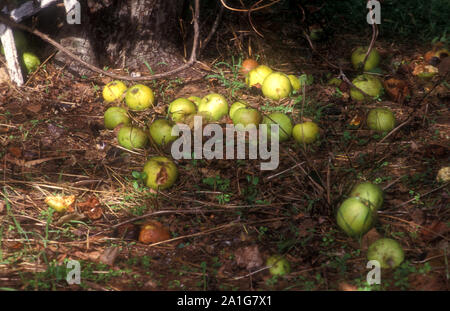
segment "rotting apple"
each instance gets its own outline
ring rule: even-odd
[[[402,246],[396,241],[392,239],[388,238],[381,238],[376,241],[369,246],[367,254],[367,260],[375,260],[379,262],[381,268],[388,269],[393,269],[399,266],[404,260],[404,252]]]
[[[147,187],[157,190],[157,189],[161,190],[166,189],[172,186],[175,182],[178,176],[178,169],[173,161],[166,157],[160,156],[150,158],[144,165],[143,171],[146,175],[145,182]]]
[[[190,115],[195,114],[197,109],[196,105],[191,101],[185,98],[179,98],[171,102],[168,108],[168,113],[171,119],[175,122],[183,122],[186,117]]]
[[[245,75],[246,74],[250,72],[253,69],[259,66],[259,65],[257,61],[253,59],[245,59],[242,63],[240,70],[241,73]]]
[[[376,77],[372,75],[367,74],[363,74],[356,77],[352,82],[356,86],[368,95],[372,97],[376,97],[381,95],[383,91],[383,85],[381,81]],[[353,100],[360,101],[364,101],[365,95],[355,88],[352,87],[350,90],[350,95]]]
[[[107,102],[113,102],[122,99],[123,95],[127,89],[127,87],[122,81],[116,80],[111,82],[110,82],[104,86],[102,93],[103,99]]]
[[[275,100],[279,100],[289,96],[292,90],[292,86],[290,80],[286,74],[279,72],[273,72],[266,77],[263,82],[262,87],[262,92],[265,97]]]
[[[131,150],[137,148],[137,149],[144,148],[148,141],[148,137],[146,133],[141,129],[137,127],[126,125],[127,126],[122,126],[118,132],[117,137],[119,145],[127,149]]]
[[[128,125],[132,122],[131,121],[130,117],[129,117],[126,109],[122,107],[109,107],[104,114],[104,122],[105,128],[112,130],[113,129],[120,124]]]
[[[155,142],[158,146],[162,146],[170,143],[178,138],[178,136],[173,136],[172,133],[172,129],[174,125],[171,121],[164,119],[159,119],[152,122],[152,123],[149,127],[149,132],[153,142]]]
[[[39,67],[41,63],[39,59],[34,53],[28,52],[24,52],[22,56],[25,67],[26,68],[28,73],[30,73],[34,71]]]
[[[392,130],[395,126],[395,117],[392,111],[386,108],[375,108],[370,110],[367,116],[367,125],[369,129],[380,132],[388,132]]]
[[[443,183],[449,182],[450,180],[450,167],[442,167],[438,172],[436,178],[437,181]]]
[[[271,268],[269,268],[269,270],[272,275],[277,276],[282,276],[291,272],[291,267],[289,261],[281,255],[276,254],[269,257],[266,262],[266,266]]]
[[[141,243],[148,244],[156,243],[164,241],[170,239],[170,233],[169,231],[164,225],[157,221],[149,221],[141,226],[140,232],[139,234],[139,238],[138,238]]]
[[[361,69],[366,54],[368,50],[368,47],[357,47],[352,54],[351,59],[353,65],[355,69]],[[379,65],[380,61],[380,55],[376,48],[372,48],[372,49],[368,57],[364,66],[364,71],[369,71],[375,68]]]
[[[318,139],[319,135],[319,128],[317,124],[313,122],[309,121],[306,122],[294,125],[292,132],[292,135],[297,142],[303,144],[303,143],[308,144],[312,143]]]
[[[223,95],[216,93],[211,93],[202,98],[202,100],[198,108],[198,113],[207,113],[209,121],[219,121],[223,117],[228,114],[229,106],[228,108],[228,103],[226,99]]]
[[[279,141],[282,142],[288,140],[291,136],[293,127],[291,119],[286,114],[279,112],[275,112],[263,117],[262,124],[267,124],[267,138],[270,139],[271,135],[271,124],[278,124],[279,126]]]
[[[373,213],[369,206],[368,206],[360,199],[356,197],[350,197],[343,202],[338,209],[336,218],[338,226],[350,236],[353,237],[358,237],[363,235],[372,228],[374,220]]]
[[[370,182],[364,182],[356,185],[352,190],[349,196],[352,197],[356,197],[360,198],[364,202],[366,202],[374,213],[376,213],[378,209],[382,207],[383,201],[383,190],[377,185]]]
[[[249,71],[249,72],[246,76],[245,80],[247,85],[251,87],[253,86],[257,87],[261,87],[266,77],[274,71],[269,67],[265,65],[259,65],[259,66]]]
[[[247,108],[248,105],[245,102],[241,101],[237,101],[232,104],[229,110],[229,115],[232,120],[233,118],[233,116],[236,111],[242,108]]]
[[[140,111],[147,109],[152,106],[153,106],[155,99],[153,91],[147,86],[142,84],[138,84],[129,88],[126,93],[125,97],[125,101],[128,107],[133,110]]]
[[[260,123],[262,118],[261,114],[257,109],[251,108],[241,108],[234,112],[232,119],[234,125],[240,124],[245,127],[245,126],[250,125],[252,124],[256,126]]]

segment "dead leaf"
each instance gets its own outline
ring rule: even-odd
[[[349,123],[349,125],[354,126],[359,126],[363,120],[363,116],[359,114],[356,114]]]
[[[375,228],[373,228],[369,231],[362,237],[361,242],[361,249],[363,250],[367,250],[370,245],[376,241],[381,238],[381,236],[377,231]]]
[[[106,249],[105,249],[101,255],[100,254],[99,260],[100,262],[108,265],[111,266],[113,265],[116,259],[120,252],[119,248],[117,247],[110,247]]]
[[[391,78],[383,82],[387,93],[391,98],[394,101],[402,105],[406,97],[410,96],[410,91],[407,82],[405,81],[393,78]]]
[[[102,214],[103,214],[102,209],[100,205],[100,203],[96,197],[92,196],[85,201],[86,202],[81,202],[77,204],[80,209],[89,219],[94,220],[101,218]]]
[[[117,228],[115,232],[115,236],[120,239],[131,240],[136,240],[138,239],[139,227],[136,225],[131,223],[127,223],[122,225],[118,227]]]
[[[450,229],[445,222],[442,222],[438,220],[435,220],[431,225],[422,227],[421,233],[422,237],[425,241],[430,241],[440,236],[445,235],[448,231],[449,233]]]
[[[235,252],[236,263],[239,267],[244,268],[250,271],[258,268],[262,266],[263,264],[263,260],[258,247],[257,245],[251,245],[253,246],[248,246],[239,248]]]
[[[358,289],[357,287],[346,282],[340,282],[338,286],[338,289],[341,291],[358,291]]]
[[[0,201],[0,213],[4,213],[3,212],[5,209],[5,202],[4,201]]]
[[[28,104],[26,107],[26,109],[34,113],[39,113],[37,112],[41,111],[42,107],[39,103],[31,103],[33,104]]]
[[[12,146],[8,148],[8,153],[12,155],[17,158],[21,158],[22,156],[22,149],[18,147],[14,147]]]

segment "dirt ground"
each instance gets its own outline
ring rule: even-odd
[[[143,185],[133,172],[140,172],[146,160],[153,155],[170,155],[167,151],[151,146],[136,152],[129,152],[117,145],[116,131],[104,129],[103,114],[108,106],[102,99],[102,88],[111,79],[100,76],[77,78],[54,66],[50,60],[29,76],[25,87],[18,88],[8,81],[3,67],[0,82],[0,289],[32,290],[449,290],[448,246],[449,236],[449,186],[436,181],[436,174],[441,167],[449,165],[450,128],[449,123],[449,84],[440,74],[427,81],[413,75],[410,64],[431,49],[431,45],[411,42],[407,45],[377,40],[376,45],[382,56],[381,79],[393,77],[406,81],[410,94],[402,101],[385,94],[380,100],[364,103],[353,102],[344,83],[340,89],[326,84],[328,79],[339,74],[313,53],[305,42],[271,33],[278,25],[268,25],[259,30],[267,36],[251,42],[252,56],[275,70],[298,75],[305,73],[314,76],[314,81],[301,92],[279,102],[267,100],[256,90],[243,86],[244,78],[238,74],[241,61],[249,55],[249,41],[229,38],[228,52],[212,47],[197,66],[198,75],[190,82],[180,79],[153,81],[146,83],[156,94],[156,107],[144,112],[131,112],[134,124],[144,127],[157,117],[165,117],[169,103],[177,97],[202,96],[214,92],[224,94],[230,103],[242,99],[263,112],[280,111],[289,113],[295,123],[307,120],[315,120],[321,129],[319,142],[303,147],[290,140],[280,144],[280,165],[275,171],[260,171],[258,160],[175,160],[180,175],[172,188],[155,193]],[[348,237],[335,223],[336,209],[355,184],[366,180],[379,184],[384,189],[385,199],[375,227],[360,240]],[[381,285],[366,284],[366,254],[368,245],[380,237],[390,237],[399,241],[406,253],[405,262],[395,270],[383,270]],[[370,36],[338,34],[331,40],[316,43],[317,51],[332,63],[340,63],[351,80],[357,73],[351,68],[350,55],[353,47],[366,43]],[[388,107],[395,113],[397,128],[387,136],[368,130],[364,120],[368,110],[373,107]],[[137,241],[139,226],[150,220],[157,220],[170,230],[171,240],[149,245]],[[283,277],[272,276],[263,264],[271,254],[283,254],[291,265],[291,272]],[[50,195],[75,196],[71,211],[60,213],[51,210],[43,200]],[[81,284],[67,285],[68,261],[74,259],[81,263]]]

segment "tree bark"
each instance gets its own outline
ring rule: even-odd
[[[64,38],[61,38],[61,43],[89,62],[102,67],[107,66],[114,68],[125,68],[132,72],[138,72],[142,74],[146,74],[169,71],[183,64],[182,49],[182,40],[179,29],[179,20],[183,11],[183,6],[188,1],[182,0],[105,0],[101,1],[85,0],[80,2],[83,8],[81,25],[66,25],[63,30]],[[70,61],[69,68],[81,74],[86,74],[85,70]],[[66,59],[66,65],[69,61],[60,53],[57,58],[58,62]]]

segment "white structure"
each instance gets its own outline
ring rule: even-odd
[[[20,68],[19,57],[14,41],[13,33],[11,28],[3,24],[0,24],[0,38],[3,46],[9,74],[12,81],[19,86],[24,85],[24,79]],[[13,21],[18,22],[37,13],[44,8],[62,1],[63,0],[30,0],[19,7],[10,11],[8,11],[7,7],[1,8],[2,12],[10,16]],[[77,0],[64,0],[65,9],[67,13],[73,10],[75,8],[80,6]]]

